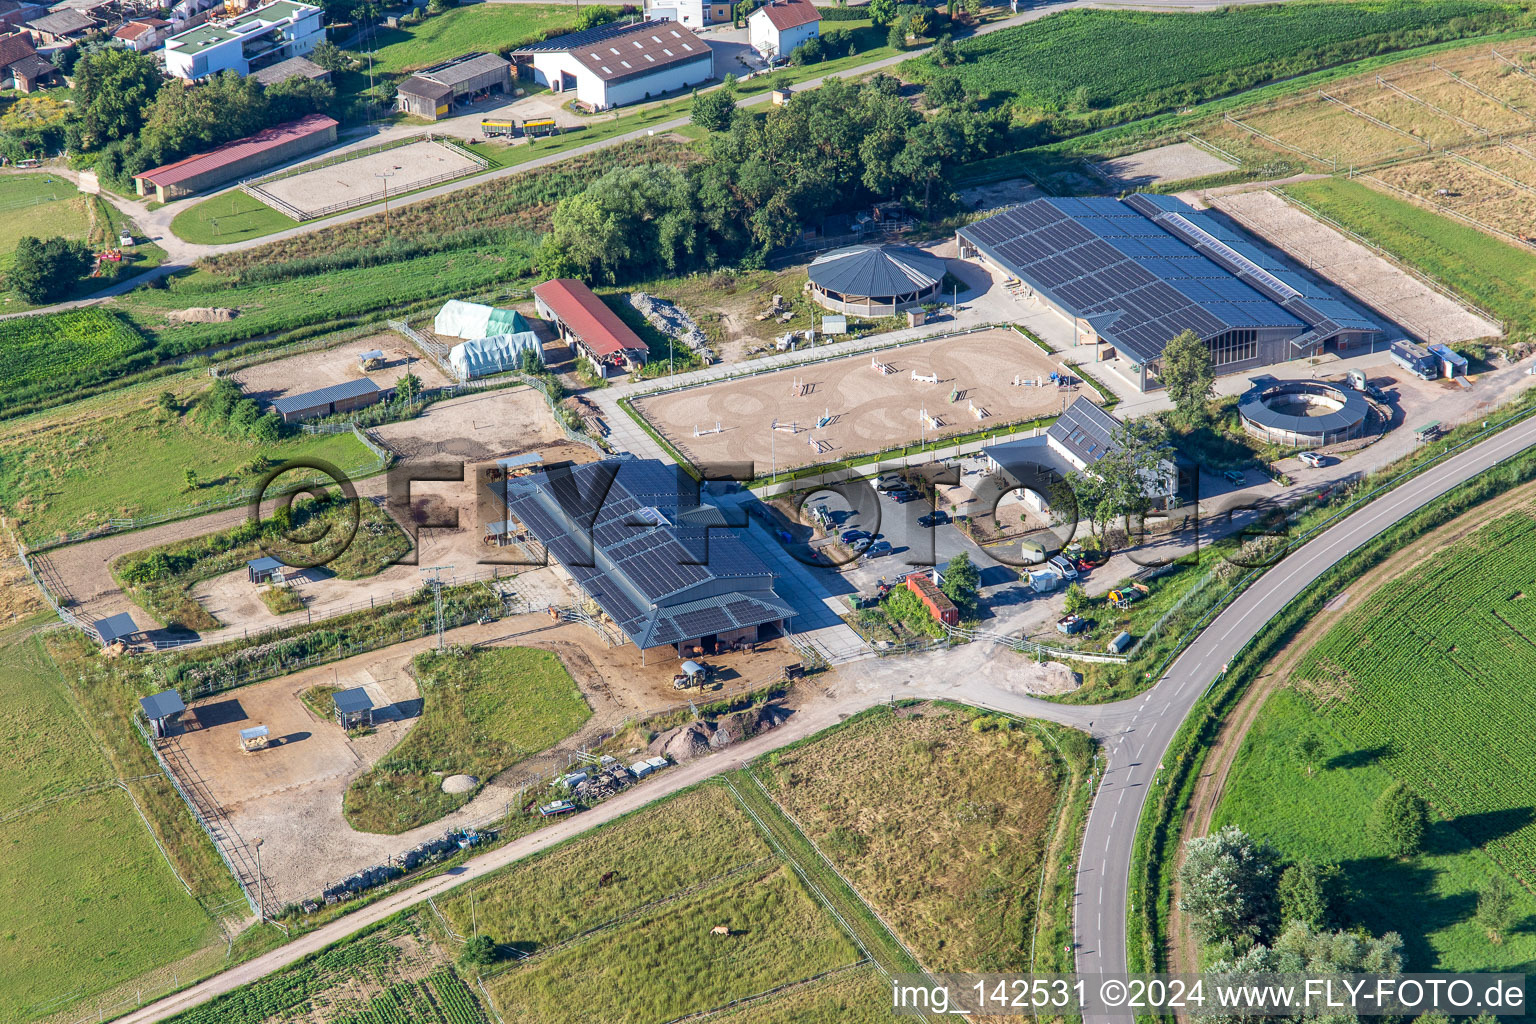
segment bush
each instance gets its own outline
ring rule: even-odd
[[[460,965],[472,967],[485,966],[494,962],[497,958],[496,945],[490,937],[485,935],[476,935],[467,940],[458,957]]]
[[[71,293],[92,265],[93,259],[90,251],[83,243],[56,236],[45,242],[33,236],[25,236],[18,242],[9,279],[10,287],[28,302],[39,304],[59,301]]]

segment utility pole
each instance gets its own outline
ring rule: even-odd
[[[442,652],[445,648],[444,637],[444,619],[441,593],[443,582],[440,577],[440,570],[451,570],[455,567],[451,565],[425,567],[419,570],[423,573],[432,573],[431,577],[426,581],[426,585],[433,589],[436,632],[438,637],[437,648],[438,652]]]
[[[258,893],[257,897],[259,921],[266,921],[262,873],[260,859],[260,848],[265,840],[257,838],[254,842],[254,848],[256,860],[257,883]]]
[[[394,172],[376,172],[374,176],[382,180],[383,184],[384,208],[384,213],[386,225],[386,234],[387,238],[391,236],[388,201],[388,178],[394,176]]]

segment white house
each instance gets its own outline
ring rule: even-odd
[[[127,21],[114,32],[113,38],[116,43],[138,52],[146,52],[156,49],[171,27],[169,22],[159,18],[148,17]]]
[[[520,70],[530,68],[533,80],[557,93],[574,93],[579,102],[592,111],[631,104],[697,86],[715,77],[712,49],[680,22],[640,21],[623,24],[612,24],[561,36],[515,50],[510,54]]]
[[[803,42],[819,36],[820,14],[815,5],[808,0],[771,0],[748,16],[749,45],[766,60],[786,58]]]
[[[691,27],[730,21],[732,17],[732,3],[715,0],[647,0],[645,7],[647,19],[675,21]]]
[[[172,75],[193,81],[231,69],[243,77],[253,69],[311,52],[325,37],[321,8],[292,0],[277,0],[231,19],[214,20],[169,37],[164,47],[166,70]]]

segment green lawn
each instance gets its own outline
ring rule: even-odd
[[[376,33],[373,63],[375,73],[394,74],[421,69],[471,51],[504,51],[545,36],[574,28],[578,9],[562,4],[479,4],[449,9],[418,24],[394,29],[380,27]]]
[[[181,885],[153,843],[128,794],[117,788],[79,794],[80,787],[116,777],[64,694],[63,687],[35,638],[0,648],[0,813],[34,808],[0,825],[0,842],[5,868],[0,874],[0,904],[7,909],[0,921],[0,1020],[23,1022],[75,1003],[207,946],[218,936],[214,924]],[[43,807],[38,802],[52,796],[60,799]]]
[[[713,785],[691,790],[519,864],[473,885],[457,889],[437,903],[454,930],[467,935],[475,928],[499,942],[530,951],[562,942],[705,881],[721,877],[771,856],[773,852],[723,786]]]
[[[84,239],[89,223],[87,211],[88,198],[80,194],[72,182],[56,174],[39,172],[8,172],[0,175],[0,252],[6,255],[5,266],[9,265],[8,257],[22,237],[29,235],[40,237],[61,236]]]
[[[861,956],[855,946],[813,900],[787,865],[770,865],[731,886],[705,891],[631,920],[493,978],[486,985],[505,1024],[533,1024],[665,1020],[726,1005],[732,1001],[852,963]],[[711,928],[722,924],[732,931],[728,937],[710,935]]]
[[[375,457],[351,434],[298,436],[265,446],[201,428],[189,414],[167,415],[154,406],[159,389],[150,388],[104,405],[30,418],[0,429],[0,508],[20,521],[23,534],[31,542],[100,525],[109,518],[153,515],[196,503],[224,499],[258,482],[261,457],[277,462],[300,456],[325,459],[344,471],[372,466]],[[184,383],[173,388],[184,404],[204,388],[199,383],[189,387]],[[191,467],[197,474],[197,485],[188,491],[184,472]]]
[[[1471,919],[1479,884],[1499,869],[1452,824],[1440,820],[1430,830],[1426,851],[1404,862],[1383,856],[1364,827],[1377,796],[1394,781],[1378,747],[1343,737],[1296,692],[1282,689],[1269,700],[1240,748],[1212,827],[1235,824],[1275,846],[1286,859],[1340,864],[1354,893],[1344,910],[1347,920],[1377,934],[1395,930],[1403,937],[1407,971],[1536,971],[1536,935],[1527,926],[1518,928],[1495,945]],[[1305,731],[1323,738],[1326,748],[1325,766],[1309,778],[1290,752],[1296,736]],[[1536,899],[1522,893],[1515,917],[1528,922],[1536,912]],[[1421,685],[1427,689],[1440,685],[1438,676],[1424,675]],[[1498,744],[1487,740],[1479,748],[1496,757]],[[1528,745],[1528,734],[1513,739],[1515,745]]]
[[[232,243],[297,227],[299,223],[246,192],[237,189],[195,203],[176,215],[170,224],[171,232],[189,243],[210,245]]]
[[[1536,330],[1536,251],[1519,248],[1406,201],[1349,180],[1333,178],[1285,186],[1285,192],[1363,236],[1505,320],[1511,332]]]
[[[421,718],[397,747],[347,789],[343,810],[350,825],[363,831],[394,834],[431,822],[467,803],[474,793],[447,794],[441,788],[443,774],[469,774],[484,783],[498,772],[567,738],[591,717],[591,709],[555,653],[539,649],[510,647],[444,653],[426,652],[414,659],[413,668],[424,702]]]

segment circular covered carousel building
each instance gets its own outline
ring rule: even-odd
[[[1269,442],[1295,448],[1316,448],[1358,438],[1364,435],[1371,407],[1360,393],[1320,381],[1294,380],[1268,383],[1251,389],[1240,398],[1238,410],[1242,424],[1248,433]]]
[[[911,246],[895,244],[863,244],[834,250],[814,259],[808,270],[810,293],[817,303],[835,312],[871,317],[890,316],[934,299],[938,296],[946,270],[943,259]]]

